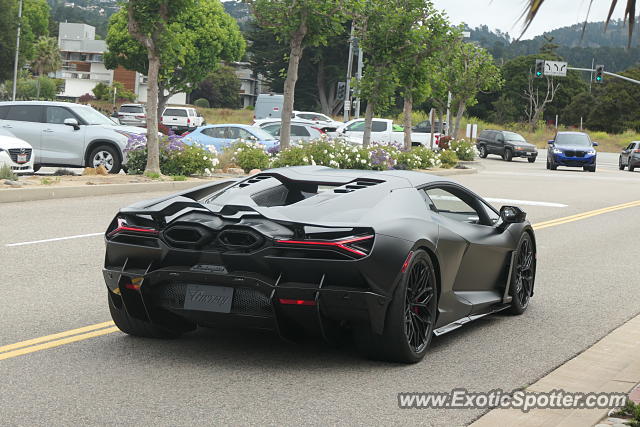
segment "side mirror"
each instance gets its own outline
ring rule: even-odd
[[[595,147],[599,145],[599,143],[597,142],[592,142],[592,145]]]
[[[549,145],[553,145],[555,141],[553,140],[548,140],[548,143]]]
[[[76,130],[80,129],[79,128],[79,124],[78,121],[74,118],[68,118],[64,120],[64,125],[71,126]]]
[[[503,206],[500,210],[500,216],[502,220],[505,225],[525,222],[526,218],[526,212],[517,207],[513,206]]]

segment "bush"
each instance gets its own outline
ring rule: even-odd
[[[412,153],[420,158],[420,165],[419,169],[427,169],[440,167],[442,166],[442,162],[439,154],[428,148],[420,146],[421,147],[415,147],[411,150],[411,154]]]
[[[277,168],[282,167],[300,166],[305,165],[314,164],[309,159],[307,155],[306,150],[304,146],[293,146],[289,148],[276,154],[272,159],[271,167]]]
[[[455,152],[459,160],[464,161],[472,161],[476,158],[475,145],[462,139],[451,142],[450,146],[451,150]]]
[[[79,103],[86,104],[88,103],[96,100],[96,98],[92,95],[88,93],[85,94],[79,97]]]
[[[438,147],[442,150],[448,150],[450,147],[450,142],[451,142],[453,138],[450,136],[441,136],[439,139],[438,143]]]
[[[451,168],[455,167],[458,163],[459,160],[455,152],[451,150],[444,150],[439,153],[440,155],[440,160],[442,164],[441,166],[444,168]]]
[[[201,175],[210,172],[210,169],[216,166],[218,162],[215,150],[208,150],[196,145],[186,145],[180,136],[171,135],[162,137],[160,143],[160,169],[163,174],[175,176],[180,175],[184,176],[197,175]],[[127,154],[127,165],[129,174],[143,174],[146,167],[147,159],[146,137],[143,135],[132,135],[125,150]]]
[[[236,142],[224,150],[233,152],[232,161],[239,167],[248,173],[251,169],[268,169],[270,161],[268,154],[265,151],[264,146],[255,142],[247,142],[241,139]]]
[[[208,100],[204,98],[200,98],[196,100],[193,103],[194,106],[200,108],[210,108],[210,104]]]
[[[11,168],[7,165],[3,165],[1,166],[0,167],[0,179],[6,180],[10,180],[14,181],[18,179],[18,178],[13,172]]]

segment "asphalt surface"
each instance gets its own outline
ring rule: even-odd
[[[539,230],[536,294],[528,311],[522,316],[494,315],[433,340],[432,348],[422,363],[404,366],[362,360],[353,347],[331,348],[318,341],[289,344],[268,333],[200,329],[177,340],[165,341],[131,338],[119,332],[1,360],[0,425],[103,425],[107,424],[202,425],[235,424],[297,425],[301,424],[386,425],[413,424],[447,426],[466,425],[482,414],[482,410],[400,410],[397,406],[397,392],[449,391],[458,387],[475,391],[510,390],[530,384],[589,346],[628,319],[640,313],[640,296],[636,271],[640,250],[636,242],[640,207],[633,207]],[[0,204],[0,346],[110,320],[101,270],[105,247],[100,235],[19,246],[9,244],[103,232],[119,207],[157,194],[130,195]],[[617,171],[617,155],[601,155],[597,174],[573,170],[546,171],[543,156],[534,165],[518,159],[509,164],[493,157],[483,160],[480,174],[454,178],[485,197],[526,202],[523,206],[533,223],[640,200],[640,172]]]

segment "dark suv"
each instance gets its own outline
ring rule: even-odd
[[[530,163],[534,163],[538,154],[537,148],[532,144],[528,143],[520,134],[508,131],[485,130],[481,132],[476,144],[480,157],[485,158],[490,154],[499,155],[506,161],[510,161],[515,157],[525,157]]]

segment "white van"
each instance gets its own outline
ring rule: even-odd
[[[284,96],[277,94],[260,94],[257,99],[255,107],[254,120],[268,119],[281,118]]]

